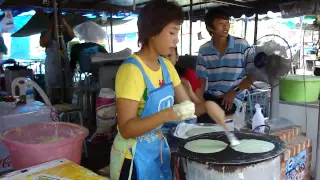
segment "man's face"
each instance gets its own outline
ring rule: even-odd
[[[213,32],[214,36],[223,37],[228,37],[229,30],[230,28],[230,24],[228,19],[221,19],[217,18],[216,20],[215,18],[212,24],[213,26]]]

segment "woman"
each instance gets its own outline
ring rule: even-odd
[[[141,50],[125,60],[118,70],[116,78],[116,107],[118,127],[119,131],[114,141],[111,152],[110,174],[112,180],[122,179],[155,180],[172,180],[172,175],[170,164],[170,151],[165,139],[162,134],[161,129],[162,124],[169,121],[179,120],[191,118],[192,114],[183,118],[177,115],[190,112],[200,115],[204,113],[203,107],[197,105],[194,111],[194,104],[190,102],[185,104],[187,111],[181,111],[177,113],[175,108],[167,108],[172,106],[174,102],[179,103],[190,100],[182,85],[179,77],[174,67],[169,60],[164,59],[159,56],[169,54],[171,49],[175,48],[178,41],[178,35],[183,18],[183,13],[182,8],[172,2],[162,1],[151,1],[141,9],[138,19],[138,41],[141,46]]]
[[[203,98],[199,98],[196,94],[200,88],[200,84],[197,77],[196,76],[195,72],[190,68],[184,68],[177,64],[177,63],[179,59],[178,55],[177,48],[173,49],[172,49],[170,53],[167,57],[176,68],[177,71],[181,79],[181,83],[182,83],[188,95],[192,101],[193,102],[197,104],[204,103],[204,106],[206,111],[211,119],[215,120],[216,122],[224,127],[225,131],[227,131],[227,127],[225,121],[225,114],[224,112],[219,105],[212,101],[207,101],[205,102]]]
[[[64,31],[62,33],[64,42],[63,42],[64,53],[61,57],[64,64],[64,75],[66,88],[65,93],[65,99],[61,99],[61,62],[59,56],[59,52],[56,39],[55,38],[55,31],[57,27],[53,22],[54,20],[53,12],[49,16],[50,23],[48,31],[42,32],[40,38],[40,46],[45,48],[46,53],[45,68],[46,82],[48,89],[48,93],[51,103],[54,104],[61,103],[61,100],[66,103],[72,103],[72,74],[66,48],[66,43],[72,40],[75,36],[73,31],[71,27],[67,23],[63,18],[62,22]]]

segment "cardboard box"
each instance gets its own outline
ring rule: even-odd
[[[66,159],[58,159],[60,160],[56,160],[39,165],[31,167],[26,169],[20,170],[10,173],[7,174],[2,177],[0,177],[1,180],[63,180],[67,179],[92,180],[108,180],[108,179],[100,176],[85,168]]]

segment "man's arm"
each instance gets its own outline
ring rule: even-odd
[[[236,87],[238,87],[240,91],[242,91],[246,89],[250,88],[251,84],[252,85],[256,78],[255,77],[255,68],[253,62],[254,58],[255,57],[249,54],[250,48],[249,44],[244,39],[245,43],[243,50],[244,55],[245,59],[245,72],[246,78],[242,80],[240,84]]]
[[[42,32],[40,36],[40,40],[39,43],[41,47],[46,48],[48,45],[49,36],[51,35],[51,31],[50,30],[48,31]]]
[[[205,60],[204,60],[202,55],[199,49],[199,54],[197,58],[196,73],[197,77],[198,76],[200,84],[200,91],[197,91],[196,94],[200,100],[204,101],[203,97],[207,84],[207,80],[208,74]]]
[[[246,89],[250,88],[250,87],[255,79],[254,73],[255,75],[254,68],[253,61],[254,57],[248,57],[250,56],[249,53],[250,47],[246,40],[243,39],[244,42],[242,44],[242,50],[241,50],[244,55],[245,71],[245,78],[240,82],[238,86],[226,93],[222,96],[223,98],[222,105],[227,109],[231,109],[233,105],[233,102],[237,94],[241,92]],[[248,67],[252,67],[253,67],[253,68],[250,68],[248,71]]]
[[[240,82],[240,84],[236,87],[239,88],[240,91],[242,91],[246,89],[250,88],[253,83],[255,78],[254,77],[253,75],[250,75],[248,76]]]
[[[68,24],[64,18],[63,21],[63,25],[65,29],[68,36],[68,40],[71,41],[75,36],[75,35],[72,29]]]

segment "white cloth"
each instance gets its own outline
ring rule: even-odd
[[[213,131],[217,131],[219,132],[224,130],[223,127],[222,127],[218,125],[214,125],[214,124],[211,126],[201,126],[194,124],[190,124],[183,122],[181,123],[177,126],[175,130],[174,135],[175,136],[179,138],[186,139],[190,137],[185,134],[190,130],[194,128],[207,128],[205,129],[211,128],[215,130]]]
[[[183,122],[179,124],[176,128],[174,133],[174,137],[175,136],[179,138],[186,139],[189,137],[186,135],[186,131],[187,132],[191,129],[196,128],[194,127],[199,127],[198,125],[185,123],[186,122]]]

